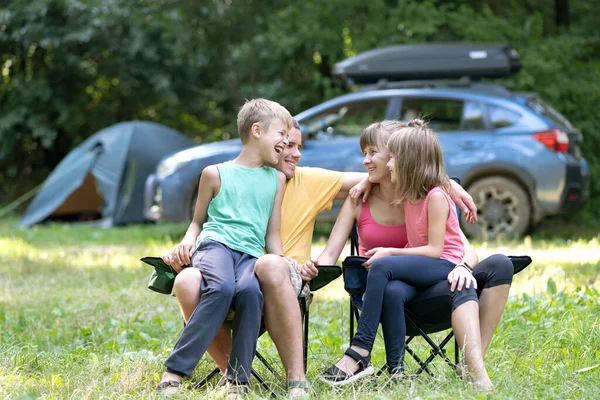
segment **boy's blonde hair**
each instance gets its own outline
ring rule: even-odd
[[[276,102],[261,98],[247,100],[238,113],[237,120],[238,132],[243,145],[249,140],[251,132],[251,128],[254,123],[258,123],[263,129],[268,129],[270,123],[274,120],[279,120],[286,125],[288,132],[292,126],[292,118],[288,110]]]
[[[393,120],[385,120],[373,123],[363,130],[360,137],[360,147],[363,152],[369,147],[375,147],[379,149],[383,149],[387,148],[388,140],[395,131],[407,126],[406,124]]]
[[[411,200],[422,200],[430,190],[437,186],[441,186],[450,193],[450,182],[445,170],[442,149],[436,134],[423,120],[415,119],[408,123],[407,127],[402,128],[393,133],[388,142],[388,148],[394,160],[397,179],[398,201]]]

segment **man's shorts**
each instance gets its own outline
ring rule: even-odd
[[[310,292],[309,286],[307,281],[303,287],[303,281],[301,276],[294,266],[294,265],[289,259],[284,257],[285,262],[288,266],[290,274],[290,279],[295,292],[297,296],[300,296],[301,290],[304,297]]]

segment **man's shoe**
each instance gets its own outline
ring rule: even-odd
[[[300,399],[306,399],[310,398],[310,393],[309,391],[311,387],[308,381],[301,381],[296,380],[296,381],[287,381],[288,396],[289,398]]]

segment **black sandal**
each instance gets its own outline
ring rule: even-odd
[[[165,381],[161,382],[156,386],[155,390],[158,395],[166,397],[171,396],[177,393],[181,384],[181,382],[170,380],[169,381]],[[171,389],[173,390],[168,390]]]
[[[334,386],[349,384],[374,373],[374,369],[370,362],[370,353],[368,356],[364,357],[354,350],[348,347],[344,354],[355,360],[358,364],[359,368],[354,374],[350,375],[340,369],[334,364],[328,369],[326,371],[320,379],[324,382]]]

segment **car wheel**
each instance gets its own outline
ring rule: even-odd
[[[464,214],[461,218],[463,230],[470,237],[486,240],[501,237],[513,237],[523,235],[530,225],[531,215],[531,205],[528,194],[520,185],[505,177],[493,176],[478,180],[471,184],[467,190],[472,197],[478,209],[478,222],[474,224],[465,223]]]

